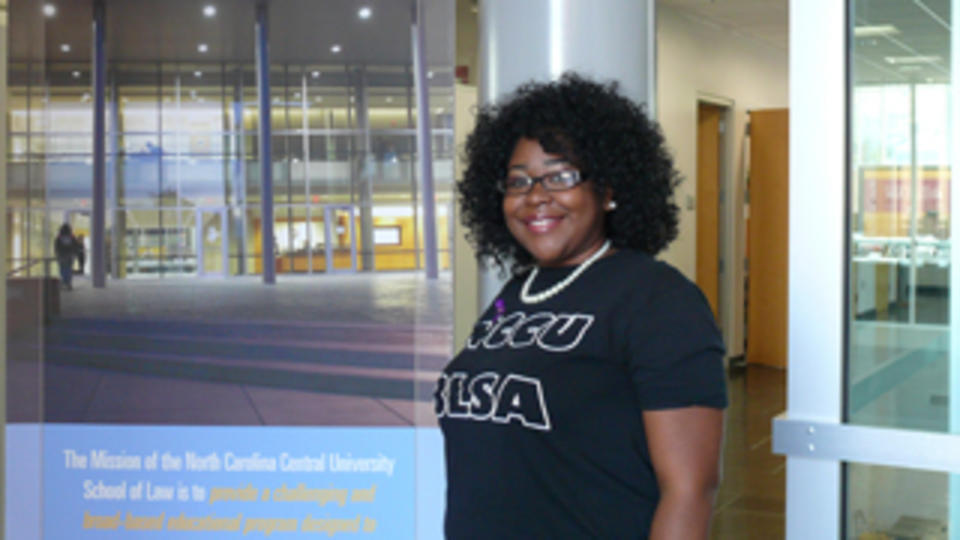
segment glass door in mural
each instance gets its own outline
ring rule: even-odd
[[[325,209],[325,221],[324,221],[326,266],[327,272],[355,272],[357,268],[357,256],[355,210],[352,205],[327,205]]]
[[[197,245],[198,275],[212,275],[225,276],[227,268],[227,226],[226,211],[223,207],[214,209],[197,209]]]
[[[307,221],[308,223],[307,232],[309,240],[309,258],[310,272],[324,272],[327,268],[326,245],[325,218],[325,211],[323,207],[307,207],[308,216]]]

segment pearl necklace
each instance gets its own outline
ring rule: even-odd
[[[563,280],[546,290],[532,295],[529,294],[529,290],[539,271],[539,267],[535,267],[531,272],[522,287],[520,293],[520,298],[523,303],[528,304],[540,303],[554,296],[567,287],[581,274],[608,251],[611,246],[611,242],[608,239],[599,249],[581,264]]]

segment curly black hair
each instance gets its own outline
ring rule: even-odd
[[[558,81],[547,83],[530,82],[521,86],[501,104],[484,106],[479,109],[475,129],[465,142],[466,171],[458,186],[462,222],[468,229],[468,240],[474,245],[478,257],[490,256],[504,269],[519,272],[534,262],[532,257],[513,237],[507,228],[502,209],[503,195],[497,184],[506,175],[509,160],[519,138],[536,139],[547,152],[561,155],[580,170],[601,196],[609,187],[618,206],[606,214],[605,231],[615,247],[635,249],[653,255],[664,249],[677,236],[678,208],[673,199],[673,192],[680,179],[657,124],[647,117],[642,107],[620,94],[616,82],[601,84],[574,73],[566,73]]]

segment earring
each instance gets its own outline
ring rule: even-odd
[[[617,208],[617,206],[616,201],[611,200],[608,204],[607,206],[607,210],[610,211],[611,211]]]

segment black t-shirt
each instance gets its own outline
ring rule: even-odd
[[[725,349],[708,304],[697,287],[670,266],[638,252],[623,249],[596,262],[566,288],[543,302],[525,305],[518,297],[525,275],[508,282],[477,324],[464,350],[447,365],[438,384],[434,403],[445,439],[448,487],[445,532],[449,539],[500,539],[647,538],[659,494],[642,423],[642,411],[699,405],[723,409],[727,402],[722,360]],[[568,275],[574,268],[541,269],[529,292],[542,292]]]

